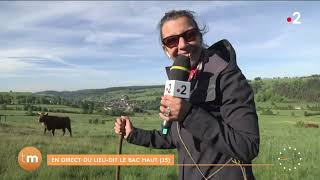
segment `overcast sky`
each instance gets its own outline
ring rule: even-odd
[[[166,79],[164,68],[172,63],[164,54],[160,45],[157,24],[166,11],[173,9],[187,9],[195,11],[200,25],[208,25],[209,31],[204,37],[205,43],[210,45],[222,39],[228,39],[233,45],[237,54],[237,61],[245,76],[249,79],[256,77],[288,77],[320,74],[320,39],[319,16],[320,2],[254,2],[250,1],[222,2],[213,1],[197,2],[186,1],[168,2],[152,2],[148,1],[132,2],[116,2],[106,1],[88,2],[84,1],[70,2],[57,1],[37,2],[21,1],[17,2],[0,2],[0,91],[29,91],[33,92],[45,90],[72,90],[102,88],[120,86],[164,84]],[[292,14],[297,11],[301,13],[300,24],[287,23],[287,17],[295,18]]]

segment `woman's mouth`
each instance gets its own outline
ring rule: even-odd
[[[189,53],[183,53],[178,55],[181,55],[191,58],[191,54]]]

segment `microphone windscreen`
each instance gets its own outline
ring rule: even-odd
[[[181,55],[177,56],[171,68],[170,69],[170,74],[169,79],[172,80],[187,81],[189,76],[190,70],[191,64],[190,66],[190,61],[189,57],[183,56],[184,55]]]

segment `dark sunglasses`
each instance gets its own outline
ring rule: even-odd
[[[196,40],[196,38],[199,33],[197,29],[195,28],[188,30],[183,33],[179,35],[175,35],[167,37],[163,39],[162,40],[163,45],[164,45],[169,48],[177,47],[178,46],[180,37],[183,37],[186,42],[190,42]]]

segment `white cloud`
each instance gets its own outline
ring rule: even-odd
[[[1,77],[7,76],[15,76],[16,72],[27,69],[31,69],[35,66],[34,65],[26,62],[17,61],[12,59],[7,58],[1,59],[0,60],[0,65],[1,63],[0,70]]]
[[[255,2],[222,2],[212,1],[194,2],[190,1],[162,2],[157,1],[153,2],[112,2],[108,1],[90,2],[84,1],[76,2],[64,1],[54,2],[49,1],[45,2],[0,2],[0,36],[0,78],[8,84],[6,88],[25,89],[31,89],[35,90],[48,88],[53,89],[75,89],[123,85],[127,84],[134,85],[161,82],[163,77],[158,77],[164,66],[171,63],[164,55],[158,41],[158,31],[156,27],[158,22],[165,12],[171,9],[189,9],[196,12],[200,21],[209,24],[209,31],[205,38],[205,42],[211,43],[222,38],[228,38],[236,48],[240,64],[253,75],[277,73],[265,70],[257,61],[265,62],[270,59],[270,63],[280,60],[287,63],[292,62],[300,62],[293,66],[286,66],[282,64],[277,64],[282,68],[287,67],[288,71],[298,73],[297,68],[311,68],[310,64],[303,67],[303,60],[319,59],[318,53],[320,49],[317,45],[320,40],[316,33],[320,26],[315,23],[316,12],[308,14],[310,6],[303,3],[297,3],[303,15],[303,24],[299,26],[287,26],[284,18],[293,10],[291,4],[266,2],[259,4]],[[50,83],[39,85],[31,82],[26,85],[24,77],[31,79],[38,80],[43,78],[50,79]],[[64,86],[58,86],[63,82]],[[315,67],[317,62],[313,61]]]
[[[127,33],[111,32],[95,32],[88,34],[85,38],[85,42],[100,44],[111,44],[118,40],[125,40],[130,41],[130,39],[144,38],[143,37],[145,36],[142,34]]]

